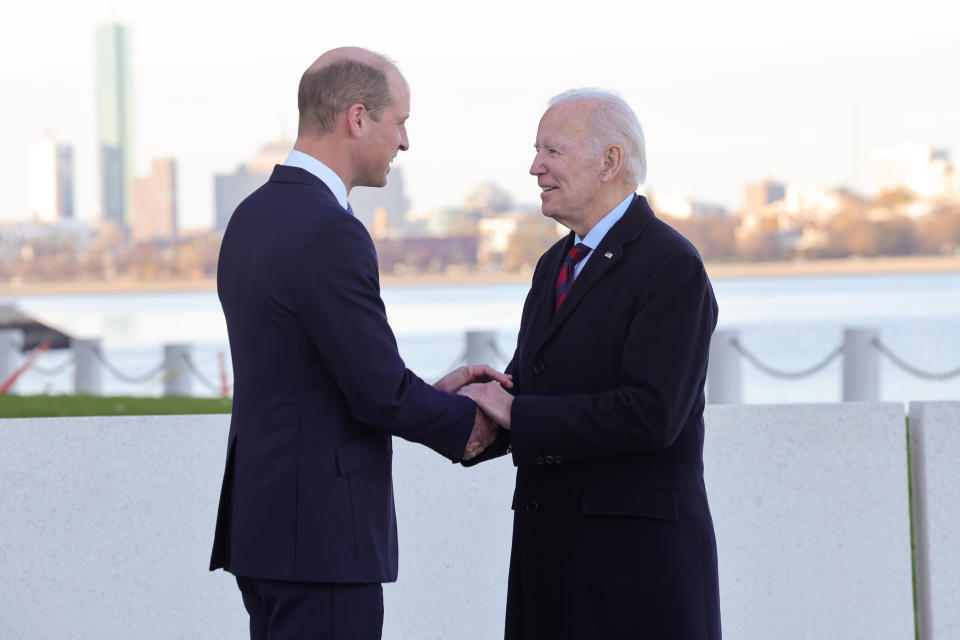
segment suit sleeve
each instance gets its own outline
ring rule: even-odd
[[[354,418],[374,428],[427,446],[453,461],[460,461],[473,426],[476,406],[467,398],[436,390],[406,368],[398,352],[396,341],[388,322],[380,294],[376,255],[370,236],[355,218],[344,215],[335,217],[324,225],[321,234],[309,244],[297,270],[297,310],[304,329],[325,364],[331,371]]]
[[[514,460],[517,465],[533,464],[538,456],[561,456],[564,460],[615,457],[662,449],[671,445],[692,417],[694,408],[701,400],[711,335],[716,323],[716,303],[702,263],[693,251],[680,251],[669,256],[650,278],[636,303],[626,334],[616,387],[600,393],[553,396],[517,396],[513,403],[511,413],[511,435]]]

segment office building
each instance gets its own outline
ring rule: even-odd
[[[215,227],[218,231],[223,231],[237,206],[251,193],[268,181],[275,165],[283,163],[293,146],[292,142],[282,139],[264,145],[250,161],[241,165],[231,174],[218,174],[214,175]]]
[[[133,184],[131,237],[134,241],[142,242],[174,239],[177,234],[176,160],[169,158],[153,160],[150,175],[136,179]]]
[[[755,213],[763,211],[768,205],[784,199],[786,191],[785,185],[771,180],[766,180],[759,183],[752,183],[744,186],[744,204],[743,208],[745,213]]]
[[[924,198],[960,197],[960,173],[955,166],[947,149],[915,144],[904,144],[897,147],[881,150],[878,155],[877,178],[876,188],[878,192],[900,189],[907,189]]]
[[[53,222],[61,220],[69,220],[74,218],[74,187],[73,150],[71,146],[56,142],[52,135],[30,146],[28,161],[28,182],[30,218],[40,222]]]
[[[97,82],[98,149],[100,170],[100,192],[102,217],[124,228],[129,228],[131,221],[131,189],[134,172],[133,127],[130,39],[128,27],[121,24],[110,24],[99,27],[96,32]]]
[[[232,174],[215,174],[214,179],[215,217],[215,228],[219,231],[225,230],[231,216],[238,205],[250,194],[265,183],[269,178],[269,174],[255,171],[248,171],[246,165],[241,165]]]

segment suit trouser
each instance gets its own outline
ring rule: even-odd
[[[236,577],[245,607],[250,617],[250,640],[380,640],[383,621],[383,596],[381,584],[335,584],[287,582],[252,578]]]

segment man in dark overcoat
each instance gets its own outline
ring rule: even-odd
[[[503,428],[495,442],[474,463],[510,452],[517,470],[505,637],[509,640],[618,639],[717,640],[721,637],[716,543],[703,475],[705,381],[710,340],[719,310],[700,256],[692,244],[653,214],[647,199],[634,193],[646,176],[643,132],[631,108],[614,93],[577,89],[554,98],[539,124],[531,173],[539,180],[543,213],[571,230],[539,259],[524,306],[516,351],[507,369],[515,384],[509,393],[495,382],[463,388]]]

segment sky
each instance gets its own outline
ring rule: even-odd
[[[616,90],[633,106],[645,131],[648,165],[647,187],[655,192],[686,195],[732,207],[740,204],[743,184],[773,178],[800,187],[850,186],[869,195],[876,188],[877,158],[884,150],[909,143],[949,149],[960,160],[960,3],[938,0],[871,4],[849,0],[689,2],[524,3],[493,0],[484,3],[398,2],[332,3],[279,0],[250,8],[201,0],[152,3],[89,0],[82,3],[36,0],[8,8],[0,25],[0,87],[4,88],[0,129],[0,220],[27,215],[27,149],[48,131],[75,148],[78,217],[93,220],[98,206],[94,80],[94,30],[100,24],[119,20],[131,27],[137,170],[144,175],[153,157],[174,157],[178,161],[181,228],[203,228],[213,222],[213,173],[231,172],[268,142],[296,136],[296,88],[303,70],[323,51],[339,45],[365,46],[396,59],[411,87],[410,150],[397,156],[411,202],[417,208],[457,205],[479,182],[495,182],[521,203],[538,203],[536,181],[528,173],[538,121],[550,97],[570,88],[589,86]]]

